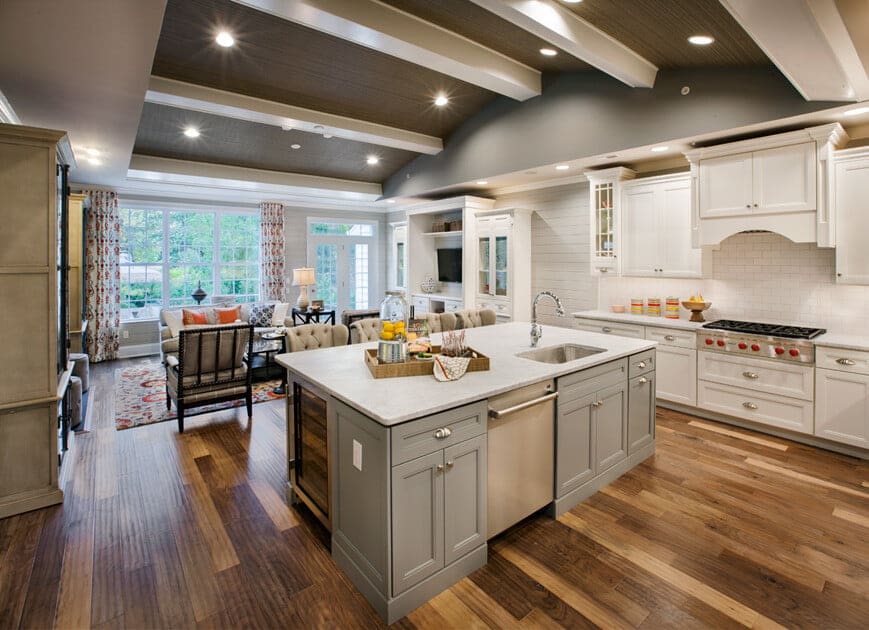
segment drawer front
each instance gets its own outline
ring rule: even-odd
[[[865,351],[816,346],[816,367],[860,374],[869,374],[869,352]]]
[[[568,375],[557,379],[557,389],[559,393],[558,404],[559,408],[571,401],[611,386],[626,382],[628,370],[627,359],[622,359],[573,374]]]
[[[444,300],[444,311],[449,313],[453,313],[462,310],[463,305],[462,302],[449,300]]]
[[[428,313],[429,309],[429,299],[421,297],[414,297],[412,301],[413,306],[416,314],[421,314]]]
[[[391,431],[391,449],[393,466],[428,454],[479,435],[485,434],[487,429],[487,416],[488,406],[485,400],[460,407],[395,426]]]
[[[812,402],[745,389],[701,380],[698,384],[698,404],[700,408],[772,426],[812,435],[814,428],[814,407]]]
[[[629,357],[629,378],[634,378],[655,370],[656,357],[654,348],[634,355]]]
[[[645,326],[645,339],[655,341],[663,345],[675,346],[694,350],[696,347],[696,337],[695,332],[656,327]]]
[[[636,325],[619,322],[618,323],[600,320],[581,318],[576,318],[575,325],[577,329],[586,331],[641,339],[645,338],[644,329],[643,325]]]
[[[753,390],[792,397],[810,401],[814,400],[814,369],[809,366],[787,363],[775,363],[745,357],[699,351],[698,377],[702,380],[731,385]]]

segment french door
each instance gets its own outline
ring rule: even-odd
[[[312,299],[323,300],[325,306],[339,311],[350,309],[364,309],[373,306],[372,284],[375,272],[375,262],[376,237],[314,233],[308,233],[308,264],[315,269],[316,286]]]

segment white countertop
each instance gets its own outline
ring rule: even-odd
[[[652,348],[655,342],[544,325],[539,347],[569,343],[604,348],[605,352],[563,364],[546,364],[514,356],[519,353],[530,349],[530,324],[516,322],[470,329],[466,331],[466,344],[490,358],[490,371],[467,373],[457,381],[442,383],[429,376],[374,379],[364,363],[364,349],[377,347],[375,342],[277,355],[276,361],[285,367],[384,425],[389,426],[486,398],[527,385],[575,372]],[[435,334],[432,341],[439,343],[440,335]]]
[[[822,346],[846,349],[852,349],[869,351],[869,336],[865,336],[833,333],[826,333],[812,340],[816,346]]]
[[[669,319],[663,316],[637,315],[629,313],[614,313],[610,311],[593,310],[570,313],[573,317],[593,319],[617,322],[622,322],[639,325],[660,327],[694,331],[700,329],[703,325],[703,323],[689,321],[687,313],[686,316],[679,319]]]

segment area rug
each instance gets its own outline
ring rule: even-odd
[[[159,361],[120,369],[115,371],[115,423],[118,430],[177,419],[176,407],[173,403],[171,410],[166,410],[165,369]],[[273,389],[282,382],[278,379],[253,383],[253,404],[284,398],[283,394],[274,394]],[[198,407],[190,410],[186,417],[219,410],[243,406],[246,402],[242,399]]]

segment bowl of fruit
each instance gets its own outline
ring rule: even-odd
[[[688,300],[681,302],[682,306],[687,310],[691,311],[690,321],[695,322],[705,322],[702,312],[711,307],[712,303],[705,300],[701,294],[696,295],[692,295]]]

